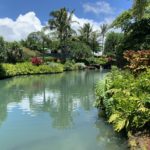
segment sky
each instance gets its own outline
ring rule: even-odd
[[[76,30],[85,23],[89,23],[88,22],[92,24],[94,30],[98,30],[100,25],[101,24],[105,23],[110,24],[114,19],[117,16],[122,12],[132,7],[132,0],[0,0],[0,36],[4,36],[5,40],[11,41],[25,39],[29,33],[37,31],[41,29],[47,22],[49,18],[49,13],[54,10],[61,9],[59,8],[65,7],[69,10],[67,11],[75,10],[74,17],[73,15],[73,20],[79,22],[79,24],[75,23],[71,26]]]

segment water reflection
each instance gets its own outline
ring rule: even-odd
[[[59,128],[67,128],[72,126],[73,122],[72,113],[81,109],[88,111],[92,108],[94,96],[93,98],[93,90],[95,82],[99,77],[100,73],[98,71],[95,75],[90,71],[86,72],[73,72],[54,75],[28,76],[30,77],[18,77],[1,81],[0,88],[0,98],[1,96],[0,105],[0,124],[4,121],[7,116],[7,111],[11,112],[15,108],[21,109],[25,113],[35,116],[40,112],[47,112],[53,120],[52,127]]]
[[[125,150],[126,148],[124,140],[114,133],[112,129],[102,118],[98,119],[98,115],[97,110],[93,107],[95,82],[100,79],[102,79],[105,74],[104,72],[94,71],[84,71],[82,72],[70,72],[61,74],[51,75],[32,76],[22,77],[18,77],[10,79],[0,81],[0,149],[5,150],[46,150],[50,149],[55,150],[61,149],[62,150],[100,150],[98,149],[107,150]]]

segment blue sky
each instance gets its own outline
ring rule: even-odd
[[[22,23],[24,19],[24,21],[27,25],[27,20],[36,20],[35,22],[38,27],[38,25],[40,26],[44,25],[47,21],[49,17],[49,13],[50,11],[58,9],[62,7],[65,7],[71,10],[75,9],[75,16],[76,20],[81,21],[81,26],[83,21],[84,23],[89,20],[93,25],[95,27],[104,22],[109,23],[119,14],[123,11],[126,10],[131,7],[132,3],[132,0],[0,0],[0,35],[4,36],[4,35],[9,32],[3,33],[5,32],[1,30],[4,30],[5,26],[9,27],[10,28],[6,30],[11,30],[12,34],[16,32],[15,29],[9,29],[12,28],[8,25],[9,23],[16,24],[18,16],[22,14],[22,15],[19,20],[19,24],[21,19]],[[21,26],[20,23],[19,26]],[[31,23],[30,26],[31,28]]]

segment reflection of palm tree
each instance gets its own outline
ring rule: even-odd
[[[0,118],[5,118],[7,115],[7,105],[12,102],[19,102],[25,98],[29,104],[31,112],[32,113],[40,111],[48,112],[53,120],[53,126],[56,128],[67,128],[72,126],[73,122],[73,111],[75,111],[81,107],[87,111],[91,109],[92,108],[93,94],[92,88],[93,86],[93,74],[90,70],[90,72],[86,72],[82,71],[84,72],[72,72],[61,74],[45,76],[41,75],[42,76],[35,76],[14,78],[10,80],[4,82],[4,84],[1,84],[0,97],[1,97],[5,100],[4,101],[0,101],[0,105],[1,109],[5,112],[0,114],[1,115]],[[37,98],[40,98],[40,104],[37,100]],[[98,78],[99,77],[99,73],[97,73]]]
[[[0,104],[0,126],[5,119],[6,119],[7,115],[7,104],[3,101],[1,101]]]
[[[56,128],[61,128],[61,129],[70,127],[72,124],[72,108],[68,107],[70,106],[68,102],[69,101],[65,101],[68,99],[63,98],[65,99],[60,98],[59,100],[58,98],[58,102],[57,105],[55,105],[53,100],[50,100],[50,99],[44,103],[44,105],[43,110],[47,112],[49,112],[50,115],[53,119],[53,127]]]

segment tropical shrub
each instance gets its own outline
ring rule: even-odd
[[[113,69],[111,73],[110,72],[102,82],[97,84],[96,89],[96,94],[97,98],[96,102],[96,106],[102,108],[105,112],[108,118],[108,122],[113,124],[115,130],[118,131],[125,129],[128,131],[132,131],[139,130],[146,126],[150,123],[150,92],[149,94],[150,88],[150,69],[147,69],[147,71],[141,74],[137,77],[135,78],[132,74],[127,71],[122,71],[117,69]]]
[[[0,39],[0,62],[5,62],[14,63],[18,62],[23,61],[24,57],[23,56],[23,50],[21,46],[18,42],[8,42],[4,41],[4,40],[1,36]]]
[[[141,51],[136,51],[138,52],[134,51],[125,51],[124,53],[124,57],[129,63],[130,64],[125,67],[129,68],[132,72],[137,73],[138,73],[144,70],[146,70],[147,67],[150,66],[150,50],[143,50]]]
[[[22,75],[39,74],[52,73],[56,73],[63,72],[64,68],[63,70],[63,65],[61,64],[56,63],[54,64],[44,65],[36,66],[31,64],[33,63],[26,62],[24,63],[18,63],[14,65],[15,64],[1,64],[0,71],[0,78],[13,77],[11,76]]]
[[[42,64],[43,62],[43,60],[42,59],[37,57],[33,57],[31,60],[32,64],[38,66]]]
[[[85,59],[87,60],[89,64],[96,64],[103,65],[108,63],[114,60],[113,59],[112,57],[102,56],[104,57],[92,57]]]
[[[86,68],[86,65],[83,63],[76,63],[75,65],[75,69],[78,70],[82,70]]]
[[[6,44],[7,58],[6,62],[10,63],[14,63],[23,61],[24,57],[23,54],[23,50],[21,46],[18,42],[9,42],[11,43],[7,42]]]
[[[72,59],[79,60],[85,59],[89,57],[90,57],[91,53],[91,50],[89,46],[82,42],[74,41],[73,41],[68,44],[70,56]]]
[[[116,54],[117,49],[118,45],[122,42],[124,36],[123,33],[119,33],[111,32],[109,33],[108,33],[106,37],[104,49],[104,53],[105,55]]]
[[[64,70],[69,71],[75,70],[75,63],[71,61],[66,61],[66,63],[64,65]]]

